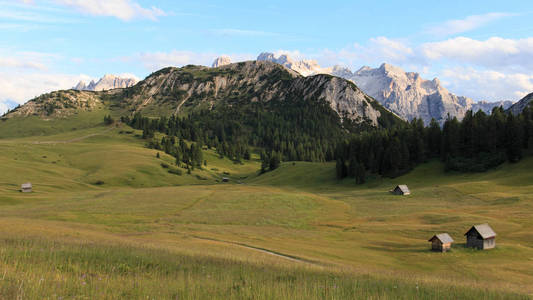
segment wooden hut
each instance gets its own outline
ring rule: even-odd
[[[29,193],[32,192],[32,184],[30,183],[25,183],[21,185],[21,192],[25,193]]]
[[[451,246],[454,241],[448,233],[440,233],[442,234],[438,234],[434,235],[431,239],[427,240],[432,243],[432,251],[445,252],[450,250]]]
[[[390,192],[396,195],[410,195],[410,191],[407,185],[398,185],[392,190]]]
[[[496,234],[491,227],[487,224],[479,224],[481,225],[476,225],[470,228],[465,234],[467,240],[466,247],[469,248],[476,248],[481,250],[494,248],[496,245],[495,240]]]

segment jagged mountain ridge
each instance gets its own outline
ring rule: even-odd
[[[488,113],[493,107],[502,106],[506,109],[513,104],[509,101],[487,102],[475,102],[469,98],[452,94],[447,89],[443,87],[438,79],[428,80],[423,79],[418,73],[406,72],[400,68],[387,64],[383,64],[378,68],[363,67],[354,72],[347,68],[336,66],[325,68],[320,67],[316,61],[312,60],[295,61],[286,55],[282,55],[277,58],[271,53],[261,53],[256,60],[275,62],[300,73],[305,76],[316,74],[329,74],[347,79],[353,82],[364,92],[378,101],[384,106],[406,120],[411,120],[415,118],[421,118],[427,125],[433,118],[442,123],[448,115],[462,119],[467,110],[472,110],[476,111],[480,109]]]
[[[516,103],[512,105],[509,109],[509,111],[516,115],[520,114],[532,101],[533,103],[533,93],[530,93],[524,97]]]
[[[126,88],[134,85],[139,81],[135,78],[131,77],[125,77],[117,76],[110,74],[106,74],[96,82],[93,80],[87,85],[84,81],[80,81],[77,85],[73,87],[74,90],[87,91],[102,91],[114,89],[119,88]]]
[[[37,97],[11,113],[6,117],[34,115],[47,116],[57,114],[63,116],[78,110],[88,110],[110,101],[126,112],[141,112],[146,115],[161,116],[169,116],[173,114],[184,114],[198,108],[210,109],[217,105],[237,105],[254,102],[268,103],[272,101],[290,101],[296,99],[307,101],[323,101],[342,119],[348,119],[357,124],[364,124],[377,127],[385,122],[399,122],[399,118],[384,108],[376,101],[364,93],[350,81],[325,74],[305,77],[276,63],[264,61],[249,61],[226,65],[216,68],[197,66],[187,66],[180,68],[169,67],[155,72],[132,87],[98,92],[77,91],[75,90],[55,92]],[[50,107],[54,108],[50,113]]]
[[[375,126],[379,125],[380,117],[385,114],[390,118],[392,114],[382,107],[373,99],[365,94],[352,83],[346,80],[325,74],[305,77],[296,72],[274,63],[263,61],[249,61],[225,65],[215,68],[211,68],[200,66],[188,66],[181,68],[166,68],[153,74],[134,87],[139,92],[131,98],[134,107],[141,111],[155,111],[163,104],[177,114],[191,106],[211,107],[221,101],[228,101],[234,99],[247,99],[252,102],[268,102],[274,99],[284,99],[299,98],[310,101],[319,99],[327,102],[332,110],[342,117],[359,123],[367,122]]]

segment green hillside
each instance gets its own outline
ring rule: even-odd
[[[175,158],[146,146],[140,132],[122,124],[106,127],[101,121],[105,112],[94,111],[75,118],[31,121],[23,118],[0,122],[0,268],[0,298],[118,298],[241,299],[245,298],[308,299],[374,298],[389,299],[527,298],[533,294],[532,251],[533,159],[527,158],[516,164],[506,164],[483,174],[445,173],[440,162],[434,161],[420,165],[407,175],[393,179],[371,178],[363,185],[355,185],[353,179],[335,180],[335,163],[286,162],[274,171],[259,175],[260,163],[257,153],[240,165],[220,156],[213,150],[203,150],[207,166],[188,172],[174,165]],[[464,249],[464,233],[471,225],[488,222],[498,234],[496,249],[487,251]],[[456,241],[452,253],[430,253],[427,239],[439,232],[448,232]],[[404,198],[387,192],[396,184],[408,184],[413,194]],[[19,193],[20,184],[28,181],[33,184],[34,193]],[[221,183],[222,177],[230,177],[229,183]],[[168,170],[181,170],[181,176]]]

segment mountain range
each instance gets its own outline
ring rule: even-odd
[[[530,93],[520,100],[514,104],[509,108],[509,112],[510,110],[514,115],[521,113],[524,109],[526,107],[531,103],[533,102],[533,93]]]
[[[323,102],[328,108],[320,108],[325,115],[336,114],[341,122],[347,121],[352,125],[377,127],[398,122],[400,119],[362,91],[350,81],[326,74],[319,74],[307,77],[273,62],[265,61],[248,61],[239,63],[225,64],[215,68],[200,66],[187,66],[180,68],[169,67],[155,72],[134,86],[123,89],[113,89],[94,93],[76,89],[45,94],[29,101],[24,105],[8,114],[7,117],[35,115],[48,116],[56,115],[65,116],[81,110],[90,110],[104,105],[104,99],[113,102],[115,106],[129,112],[140,112],[149,116],[167,116],[185,114],[206,108],[213,109],[217,107],[242,107],[255,103],[261,103],[272,111],[279,110],[273,103],[279,103],[280,107],[294,105],[299,101],[314,103],[320,107]]]
[[[139,81],[135,78],[131,77],[123,77],[117,76],[110,74],[106,74],[96,82],[93,80],[87,85],[84,81],[80,81],[77,85],[72,88],[76,90],[97,91],[102,91],[114,89],[119,88],[126,88],[134,85]]]
[[[488,113],[495,107],[502,106],[506,109],[513,105],[511,101],[488,102],[484,101],[475,102],[467,97],[454,95],[443,86],[437,78],[430,80],[423,79],[418,73],[406,72],[398,67],[384,63],[378,69],[365,66],[354,72],[347,68],[338,66],[323,68],[315,60],[303,60],[297,61],[284,54],[277,57],[272,53],[264,52],[257,57],[257,61],[270,61],[284,66],[305,76],[320,74],[328,74],[336,76],[352,81],[364,92],[375,99],[388,109],[404,119],[409,121],[415,118],[420,118],[428,125],[432,118],[443,124],[448,115],[462,119],[467,110],[477,111],[481,110]],[[216,59],[212,67],[219,67],[231,63],[228,57]]]

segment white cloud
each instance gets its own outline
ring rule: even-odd
[[[39,62],[35,62],[23,60],[17,58],[11,57],[0,57],[0,67],[3,68],[19,68],[28,69],[43,70],[47,69],[45,65]]]
[[[155,71],[165,67],[174,66],[182,66],[190,64],[210,66],[216,57],[223,56],[220,54],[205,52],[180,51],[174,50],[169,52],[153,52],[143,53],[130,57],[123,58],[127,61],[137,60],[141,61],[145,68],[150,71]],[[246,60],[255,59],[255,55],[245,54],[225,54],[234,62]]]
[[[101,16],[115,17],[124,21],[127,21],[139,18],[144,19],[157,20],[158,17],[167,15],[164,11],[156,7],[145,8],[137,3],[130,0],[55,0],[56,3],[71,7],[79,11],[90,15]]]
[[[88,81],[92,78],[82,74],[81,75],[41,72],[36,73],[34,72],[6,72],[2,71],[0,74],[0,113],[8,109],[7,103],[12,101],[21,104],[25,103],[28,100],[47,92],[64,89],[70,89],[80,80]]]
[[[216,29],[209,31],[211,32],[219,35],[228,36],[240,36],[259,37],[277,36],[280,34],[276,33],[263,31],[253,30],[248,30],[238,29],[226,28],[224,29]]]
[[[406,40],[377,37],[368,41],[365,45],[357,44],[335,51],[327,49],[313,54],[303,54],[297,51],[291,51],[299,56],[316,59],[324,67],[340,64],[351,67],[354,71],[366,63],[376,67],[384,62],[400,66],[405,70],[422,73],[426,78],[439,77],[447,88],[453,93],[470,97],[477,100],[483,99],[493,101],[508,99],[517,100],[533,90],[533,38],[517,39],[505,39],[498,37],[494,37],[484,40],[477,40],[463,37],[459,37],[438,42],[426,43],[413,46]]]
[[[442,72],[442,79],[448,83],[448,87],[457,94],[472,97],[479,100],[488,100],[492,101],[507,100],[518,100],[533,91],[533,75],[521,73],[505,73],[492,70],[477,70],[473,68],[455,67],[456,68],[446,69]]]
[[[357,43],[336,51],[334,50],[326,49],[317,54],[309,55],[324,65],[331,65],[338,64],[357,68],[363,65],[375,65],[385,62],[393,64],[416,63],[420,63],[425,59],[417,55],[417,49],[410,46],[406,40],[400,39],[393,39],[381,36],[375,38],[371,38],[367,44],[363,45]]]
[[[410,59],[414,52],[404,41],[391,39],[384,37],[378,37],[370,39],[371,44],[369,50],[371,53],[376,54],[387,59],[389,61],[404,61]]]
[[[0,101],[0,115],[3,115],[6,111],[7,113],[7,111],[9,107],[7,106],[8,105]]]
[[[481,15],[472,15],[462,19],[451,20],[447,21],[442,24],[432,27],[427,30],[427,33],[442,36],[458,34],[476,29],[486,25],[489,23],[507,17],[514,16],[517,14],[504,13],[500,13],[489,13]]]
[[[451,60],[456,62],[493,68],[514,69],[519,69],[529,72],[533,67],[533,38],[515,39],[506,39],[498,37],[492,37],[486,40],[476,40],[465,37],[458,37],[439,42],[427,43],[421,45],[420,49],[421,55],[430,60]]]
[[[383,62],[394,64],[414,66],[420,69],[440,64],[455,65],[462,65],[495,70],[506,73],[530,73],[533,68],[533,38],[513,39],[506,39],[499,37],[492,37],[485,40],[478,40],[465,37],[458,37],[437,42],[424,43],[412,46],[408,41],[399,39],[392,39],[385,37],[377,37],[369,40],[365,45],[357,44],[335,51],[327,49],[318,54],[310,55],[321,63],[330,65],[337,63],[354,67],[366,64],[379,64]]]
[[[35,52],[16,52],[8,51],[7,49],[3,50],[0,49],[0,67],[4,70],[8,69],[21,70],[35,70],[44,71],[48,69],[48,65],[53,61],[59,58],[57,55],[47,53]]]

